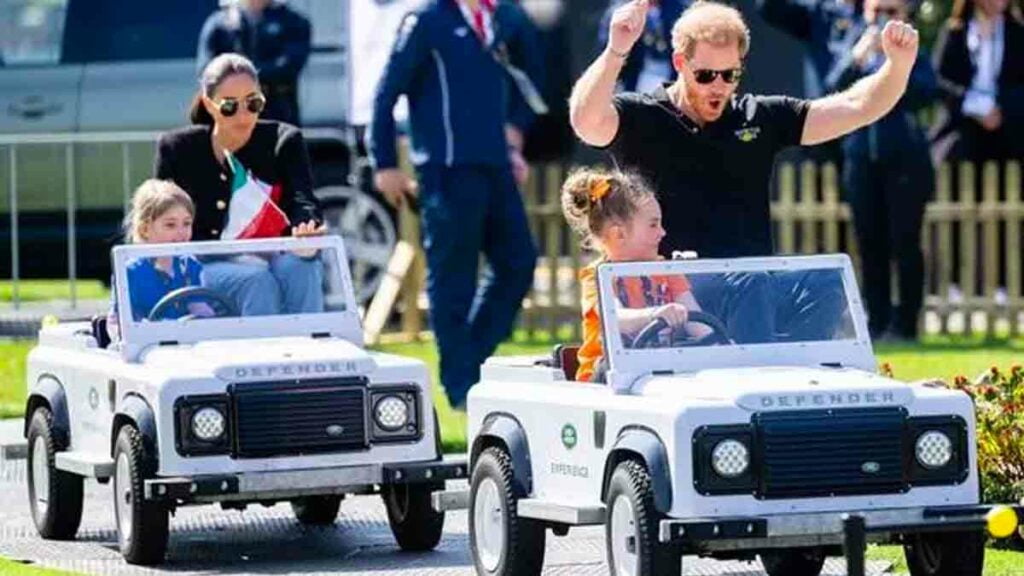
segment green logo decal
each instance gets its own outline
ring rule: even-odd
[[[561,439],[564,446],[568,449],[574,448],[577,443],[578,438],[576,428],[571,424],[565,424],[561,431]]]

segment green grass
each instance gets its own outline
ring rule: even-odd
[[[73,574],[70,572],[66,572],[55,570],[35,567],[16,561],[5,559],[0,556],[0,575],[7,576],[63,576]]]
[[[985,555],[984,576],[1024,576],[1024,552],[1019,552],[987,548]],[[896,546],[870,546],[866,554],[868,560],[879,560],[893,562],[891,573],[895,575],[904,575],[908,573],[908,569],[902,547]]]
[[[20,280],[18,288],[19,301],[30,302],[50,300],[69,300],[71,296],[70,285],[67,280]],[[98,280],[78,280],[76,287],[76,295],[78,299],[109,299],[109,290]],[[11,280],[0,281],[0,302],[11,302],[13,298],[13,288]]]
[[[34,345],[34,341],[0,341],[0,418],[8,418],[21,416],[24,410],[25,388],[25,362],[28,353]]]

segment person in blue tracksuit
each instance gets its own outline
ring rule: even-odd
[[[647,93],[674,79],[675,73],[671,60],[672,52],[672,27],[685,8],[691,4],[691,0],[654,0],[649,4],[643,36],[631,51],[619,78],[623,91]],[[611,0],[599,26],[598,48],[602,51],[607,44],[611,18],[616,9],[624,4],[629,0]]]
[[[214,57],[226,53],[239,53],[250,59],[258,70],[260,85],[268,101],[261,117],[299,126],[298,82],[300,75],[308,60],[311,50],[311,25],[307,18],[283,4],[272,0],[236,0],[208,17],[200,33],[197,54],[197,70],[201,72]]]
[[[853,211],[855,230],[862,262],[863,286],[872,336],[896,339],[916,339],[919,313],[922,305],[924,276],[920,238],[925,206],[934,189],[935,177],[926,134],[917,114],[938,96],[937,77],[928,56],[920,55],[915,62],[905,94],[892,111],[880,120],[847,136],[842,143],[844,159],[843,186]],[[865,0],[864,20],[852,29],[845,47],[825,81],[829,90],[842,90],[881,67],[885,59],[880,46],[880,31],[888,19],[908,20],[910,9],[906,0]],[[897,261],[900,305],[894,316],[890,296],[890,260],[893,256]]]
[[[393,107],[401,94],[409,100],[410,155],[418,176],[418,201],[422,220],[422,236],[427,262],[427,284],[431,324],[439,347],[441,379],[452,406],[463,407],[468,389],[479,380],[480,365],[510,333],[522,300],[532,283],[536,253],[516,181],[526,177],[521,151],[523,136],[535,118],[537,101],[526,96],[538,90],[543,63],[532,24],[517,5],[503,1],[494,4],[489,0],[430,0],[424,7],[407,15],[400,26],[390,59],[378,85],[367,145],[375,171],[374,184],[392,204],[401,205],[417,187],[398,167]],[[482,283],[478,286],[478,266],[481,251],[489,264]]]

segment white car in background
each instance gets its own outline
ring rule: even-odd
[[[601,264],[597,275],[607,369],[601,382],[575,382],[575,349],[560,346],[554,358],[491,358],[484,367],[482,380],[468,395],[471,483],[468,496],[470,541],[478,575],[539,575],[543,562],[547,528],[562,536],[573,526],[605,525],[609,569],[615,576],[679,574],[684,554],[761,561],[769,576],[818,576],[827,555],[842,554],[844,512],[863,515],[873,539],[903,543],[913,576],[981,576],[984,551],[983,526],[950,532],[949,518],[978,518],[988,509],[980,506],[973,405],[967,394],[939,387],[909,384],[879,375],[853,271],[845,254],[806,257],[671,261]],[[697,301],[741,302],[745,286],[769,286],[799,274],[808,280],[800,302],[832,310],[827,319],[801,332],[781,330],[777,297],[765,298],[763,308],[747,307],[747,317],[721,317],[691,309],[686,329],[673,332],[655,320],[638,333],[622,334],[619,328],[621,282],[655,276],[685,276],[690,284],[713,288],[693,291]],[[768,323],[770,337],[737,345],[734,331],[742,323]],[[745,278],[766,280],[763,284],[732,281]],[[895,526],[891,531],[870,531],[870,527]]]
[[[464,462],[443,460],[426,367],[422,361],[364,350],[358,310],[341,238],[332,237],[122,246],[113,251],[121,340],[108,345],[103,322],[61,324],[43,328],[27,362],[28,392],[25,433],[28,440],[28,497],[39,535],[51,539],[73,539],[82,517],[84,478],[112,481],[119,548],[129,563],[156,564],[165,558],[170,513],[178,506],[213,503],[240,509],[251,503],[290,502],[299,523],[333,524],[345,494],[381,494],[394,536],[404,550],[431,550],[441,538],[444,514],[431,508],[431,493],[444,488],[444,480],[467,475]],[[255,263],[284,250],[318,260],[323,272],[324,309],[291,315],[239,316],[232,297],[201,284],[170,291],[148,310],[137,310],[135,277],[127,270],[154,259],[191,258],[202,264],[228,259]],[[199,301],[206,305],[184,314],[166,313]]]

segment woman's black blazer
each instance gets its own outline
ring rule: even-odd
[[[199,240],[219,239],[226,222],[227,208],[230,202],[232,174],[229,167],[218,162],[213,151],[210,126],[196,125],[165,133],[158,141],[155,164],[156,178],[172,180],[187,192],[193,200],[196,210],[192,239]],[[313,194],[313,178],[310,160],[302,135],[298,128],[288,124],[261,120],[257,124],[248,142],[235,152],[235,156],[254,177],[271,186],[280,185],[281,190],[278,205],[288,217],[292,226],[309,220],[322,221],[320,206]],[[281,229],[281,235],[290,235],[290,228]]]

